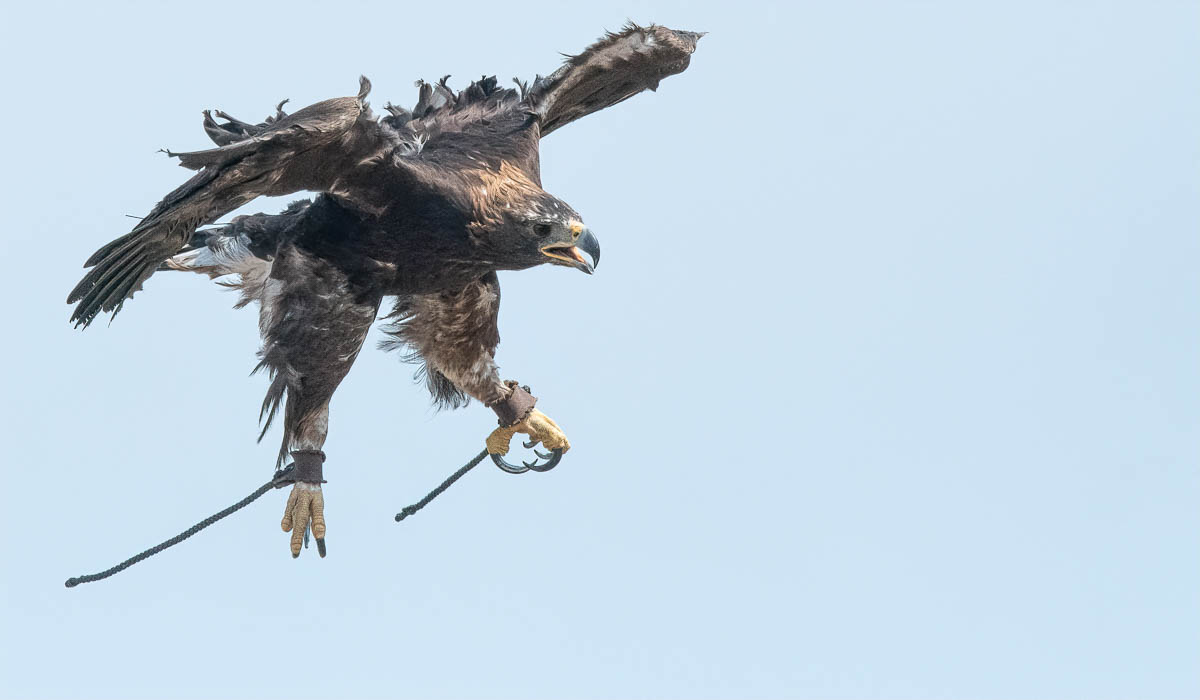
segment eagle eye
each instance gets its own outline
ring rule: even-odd
[[[534,226],[534,231],[537,236],[543,238],[549,236],[554,228],[551,225],[546,223],[539,223]]]

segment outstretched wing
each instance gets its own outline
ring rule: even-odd
[[[176,154],[183,166],[200,172],[165,197],[131,232],[98,249],[84,265],[92,268],[70,294],[67,303],[79,303],[70,319],[77,325],[88,326],[101,311],[118,312],[121,306],[164,261],[182,250],[197,227],[211,222],[257,197],[283,195],[305,190],[328,191],[340,176],[374,153],[395,136],[373,119],[365,101],[371,83],[362,77],[358,96],[327,100],[282,117],[220,148]]]
[[[609,33],[578,55],[569,57],[563,66],[545,78],[539,77],[528,91],[527,98],[534,113],[539,116],[541,132],[543,136],[572,121],[625,100],[647,89],[655,90],[661,80],[686,69],[702,33],[672,30],[658,25],[644,27],[628,24],[620,33]]]

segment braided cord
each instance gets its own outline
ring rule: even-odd
[[[183,532],[120,563],[102,572],[69,578],[65,583],[66,587],[71,588],[81,584],[105,579],[141,561],[183,541],[220,520],[245,507],[269,491],[279,485],[279,475],[261,486],[251,494],[237,503],[199,522]]]
[[[485,448],[470,461],[450,476],[417,503],[404,507],[395,517],[395,521],[399,522],[422,509],[464,475],[485,459],[489,453]]]
[[[69,578],[65,582],[66,587],[73,588],[81,584],[102,580],[112,576],[121,571],[187,539],[224,518],[247,506],[272,489],[281,487],[296,479],[292,473],[294,466],[290,466],[276,473],[272,479],[258,488],[245,498],[223,510],[208,517],[179,534],[124,561],[102,572]],[[398,523],[422,509],[459,479],[484,460],[490,453],[485,449],[455,472],[417,503],[407,506],[394,517]]]

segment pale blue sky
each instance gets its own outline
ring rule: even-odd
[[[3,32],[5,268],[3,577],[0,581],[0,696],[26,698],[1193,698],[1200,695],[1200,126],[1200,6],[1193,2],[931,3],[551,3],[207,4],[89,7],[27,3],[7,10]],[[660,88],[553,134],[542,146],[545,186],[580,211],[604,245],[595,277],[555,268],[504,274],[500,359],[505,375],[529,383],[576,446],[555,472],[514,477],[481,467],[419,515],[398,526],[391,518],[478,450],[495,419],[482,407],[437,415],[396,356],[366,351],[334,400],[328,454],[329,558],[291,559],[278,524],[285,494],[278,491],[192,540],[106,581],[67,591],[64,578],[104,568],[234,501],[270,476],[278,435],[254,445],[263,377],[248,377],[257,345],[254,314],[199,277],[156,275],[112,326],[72,331],[64,299],[86,258],[188,175],[155,150],[204,147],[199,110],[215,106],[257,121],[285,96],[296,106],[355,92],[360,72],[374,81],[373,103],[413,102],[415,78],[531,77],[627,18],[708,32],[688,71]]]

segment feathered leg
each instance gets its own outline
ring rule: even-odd
[[[507,455],[509,439],[519,431],[550,449],[570,449],[569,441],[557,424],[534,407],[535,399],[511,381],[502,381],[494,357],[499,338],[497,323],[500,295],[497,274],[491,273],[455,292],[401,297],[390,315],[394,322],[384,331],[395,338],[382,343],[384,350],[407,346],[413,351],[405,359],[422,362],[422,373],[437,404],[449,407],[464,406],[468,395],[496,411],[501,426],[486,440],[489,453]]]
[[[264,340],[259,367],[267,369],[273,378],[262,408],[264,436],[279,408],[284,405],[283,436],[277,464],[282,464],[290,454],[296,468],[296,479],[281,524],[284,531],[291,531],[291,551],[294,558],[300,555],[306,529],[310,526],[322,557],[325,553],[325,530],[322,468],[325,458],[323,448],[328,433],[329,401],[356,358],[379,308],[381,294],[358,286],[338,268],[287,243],[274,259],[269,279],[263,285],[260,325]]]
[[[378,292],[355,283],[346,273],[329,262],[295,246],[291,241],[304,229],[310,204],[300,200],[280,214],[243,216],[224,226],[197,232],[189,242],[188,250],[166,261],[164,268],[205,274],[241,291],[238,308],[256,301],[260,306],[259,326],[263,339],[259,368],[269,371],[272,381],[262,405],[262,439],[282,407],[284,433],[276,467],[292,456],[296,478],[282,521],[283,530],[292,532],[291,548],[294,557],[300,554],[306,529],[310,526],[324,557],[323,476],[324,444],[328,434],[329,400],[355,360],[376,315],[381,298]]]

